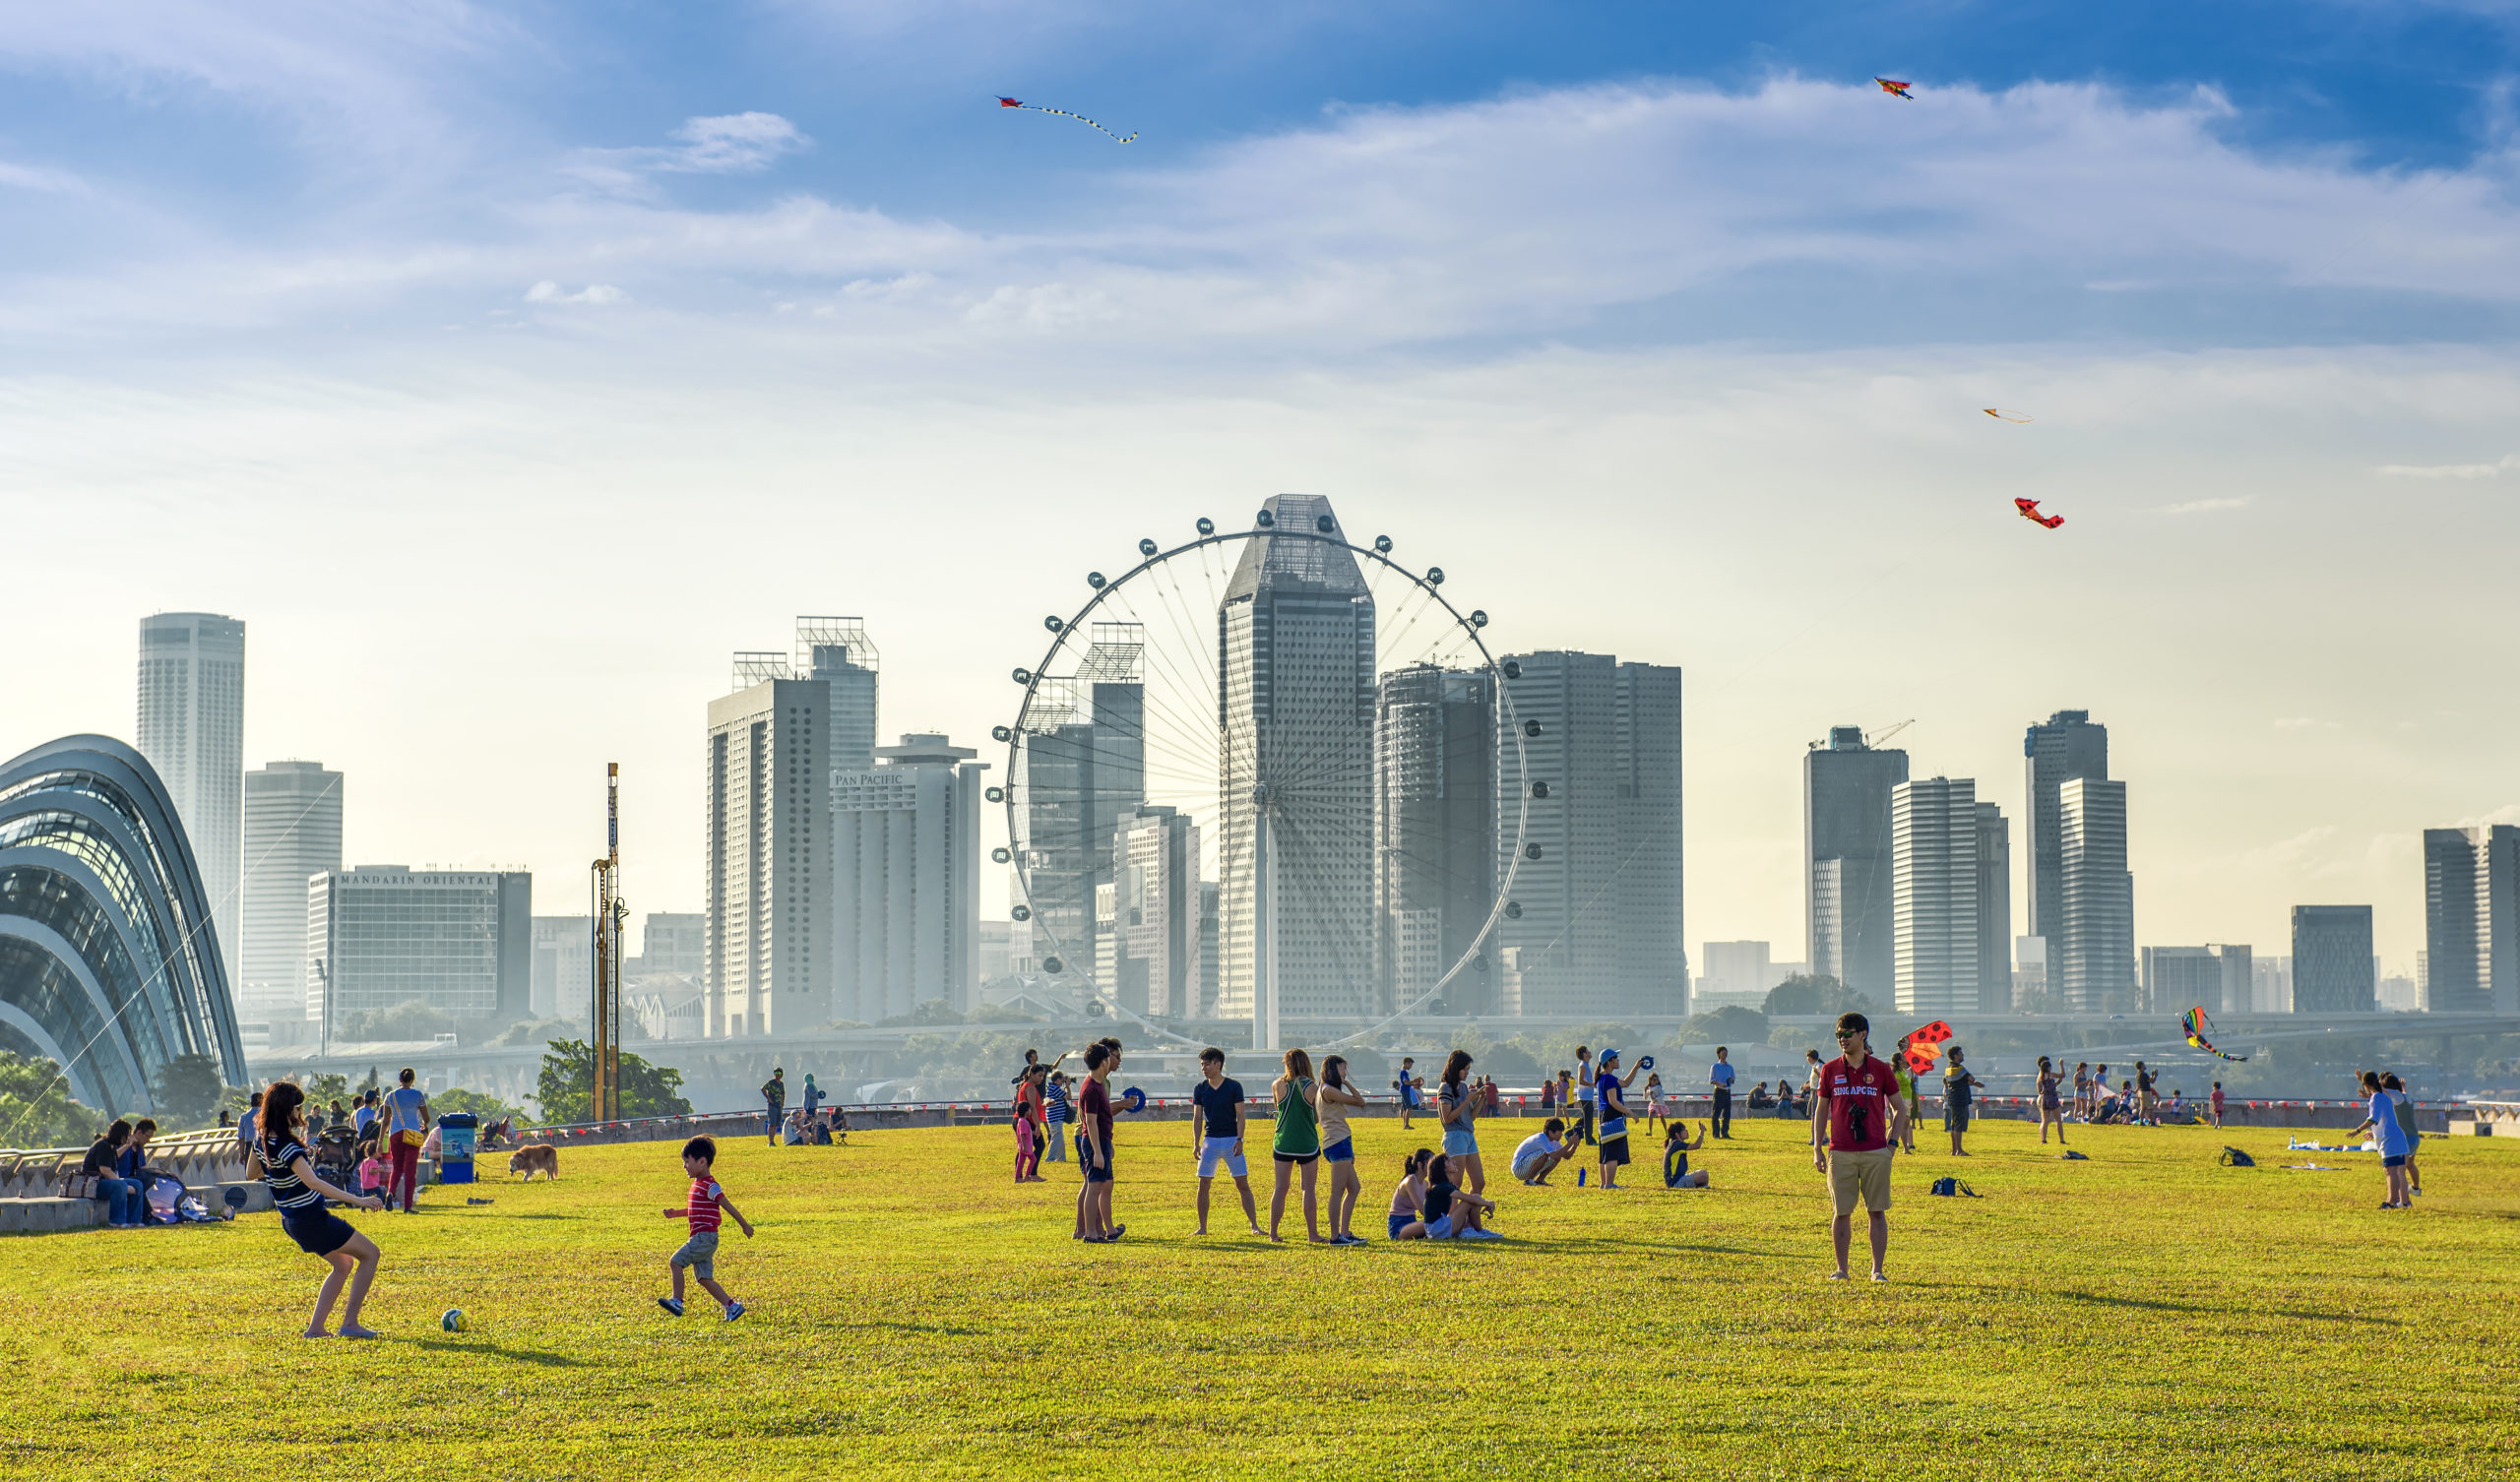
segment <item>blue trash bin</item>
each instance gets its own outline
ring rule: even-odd
[[[438,1120],[440,1142],[440,1182],[444,1184],[468,1184],[474,1181],[473,1157],[477,1133],[477,1118],[473,1113],[448,1113]]]

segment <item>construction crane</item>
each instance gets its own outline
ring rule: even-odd
[[[618,849],[618,763],[607,763],[607,855],[593,862],[594,914],[593,919],[592,1048],[590,1121],[618,1120],[621,1114],[620,1087],[621,933],[628,911],[619,894],[620,872]]]
[[[1911,717],[1875,732],[1867,733],[1864,739],[1867,747],[1875,747],[1915,723],[1915,717]]]

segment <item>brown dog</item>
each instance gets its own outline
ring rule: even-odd
[[[522,1172],[529,1183],[536,1170],[542,1173],[549,1179],[557,1180],[557,1162],[556,1149],[546,1142],[523,1145],[513,1153],[509,1162],[510,1173]]]

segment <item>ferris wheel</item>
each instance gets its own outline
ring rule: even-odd
[[[1227,530],[1203,517],[1177,545],[1144,537],[1124,570],[1086,573],[1081,606],[1043,618],[1049,645],[1037,664],[1011,673],[1022,694],[1012,722],[992,732],[1008,749],[1007,783],[986,793],[1005,807],[1009,845],[992,856],[1015,869],[1014,918],[1032,930],[1032,957],[1054,983],[1169,1039],[1164,1019],[1249,1019],[1255,1047],[1278,1048],[1283,1022],[1304,1021],[1312,1044],[1354,1042],[1414,1012],[1492,1012],[1503,977],[1492,940],[1498,921],[1516,916],[1514,876],[1539,847],[1526,840],[1529,801],[1548,788],[1529,775],[1523,742],[1539,725],[1515,718],[1509,685],[1520,667],[1489,652],[1484,611],[1462,611],[1443,593],[1444,571],[1400,565],[1390,536],[1352,541],[1325,498],[1285,494],[1268,500],[1245,528]]]

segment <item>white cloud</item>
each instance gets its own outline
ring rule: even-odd
[[[536,282],[525,293],[524,300],[531,303],[607,305],[625,301],[628,296],[624,290],[610,284],[593,283],[576,293],[565,292],[557,281],[545,279]]]
[[[772,112],[748,111],[740,114],[690,117],[672,133],[673,145],[583,151],[572,156],[564,167],[567,173],[599,191],[630,198],[648,198],[655,194],[649,177],[657,173],[740,174],[761,172],[783,155],[806,149],[813,142],[788,120]]]
[[[0,186],[52,194],[86,193],[87,185],[77,176],[67,172],[0,161]]]
[[[2212,512],[2245,507],[2253,501],[2249,496],[2235,497],[2215,497],[2183,502],[2163,507],[2162,513],[2174,516]]]
[[[2384,476],[2467,480],[2495,477],[2502,472],[2520,467],[2520,455],[2507,455],[2494,463],[2427,465],[2387,464],[2374,470]]]

